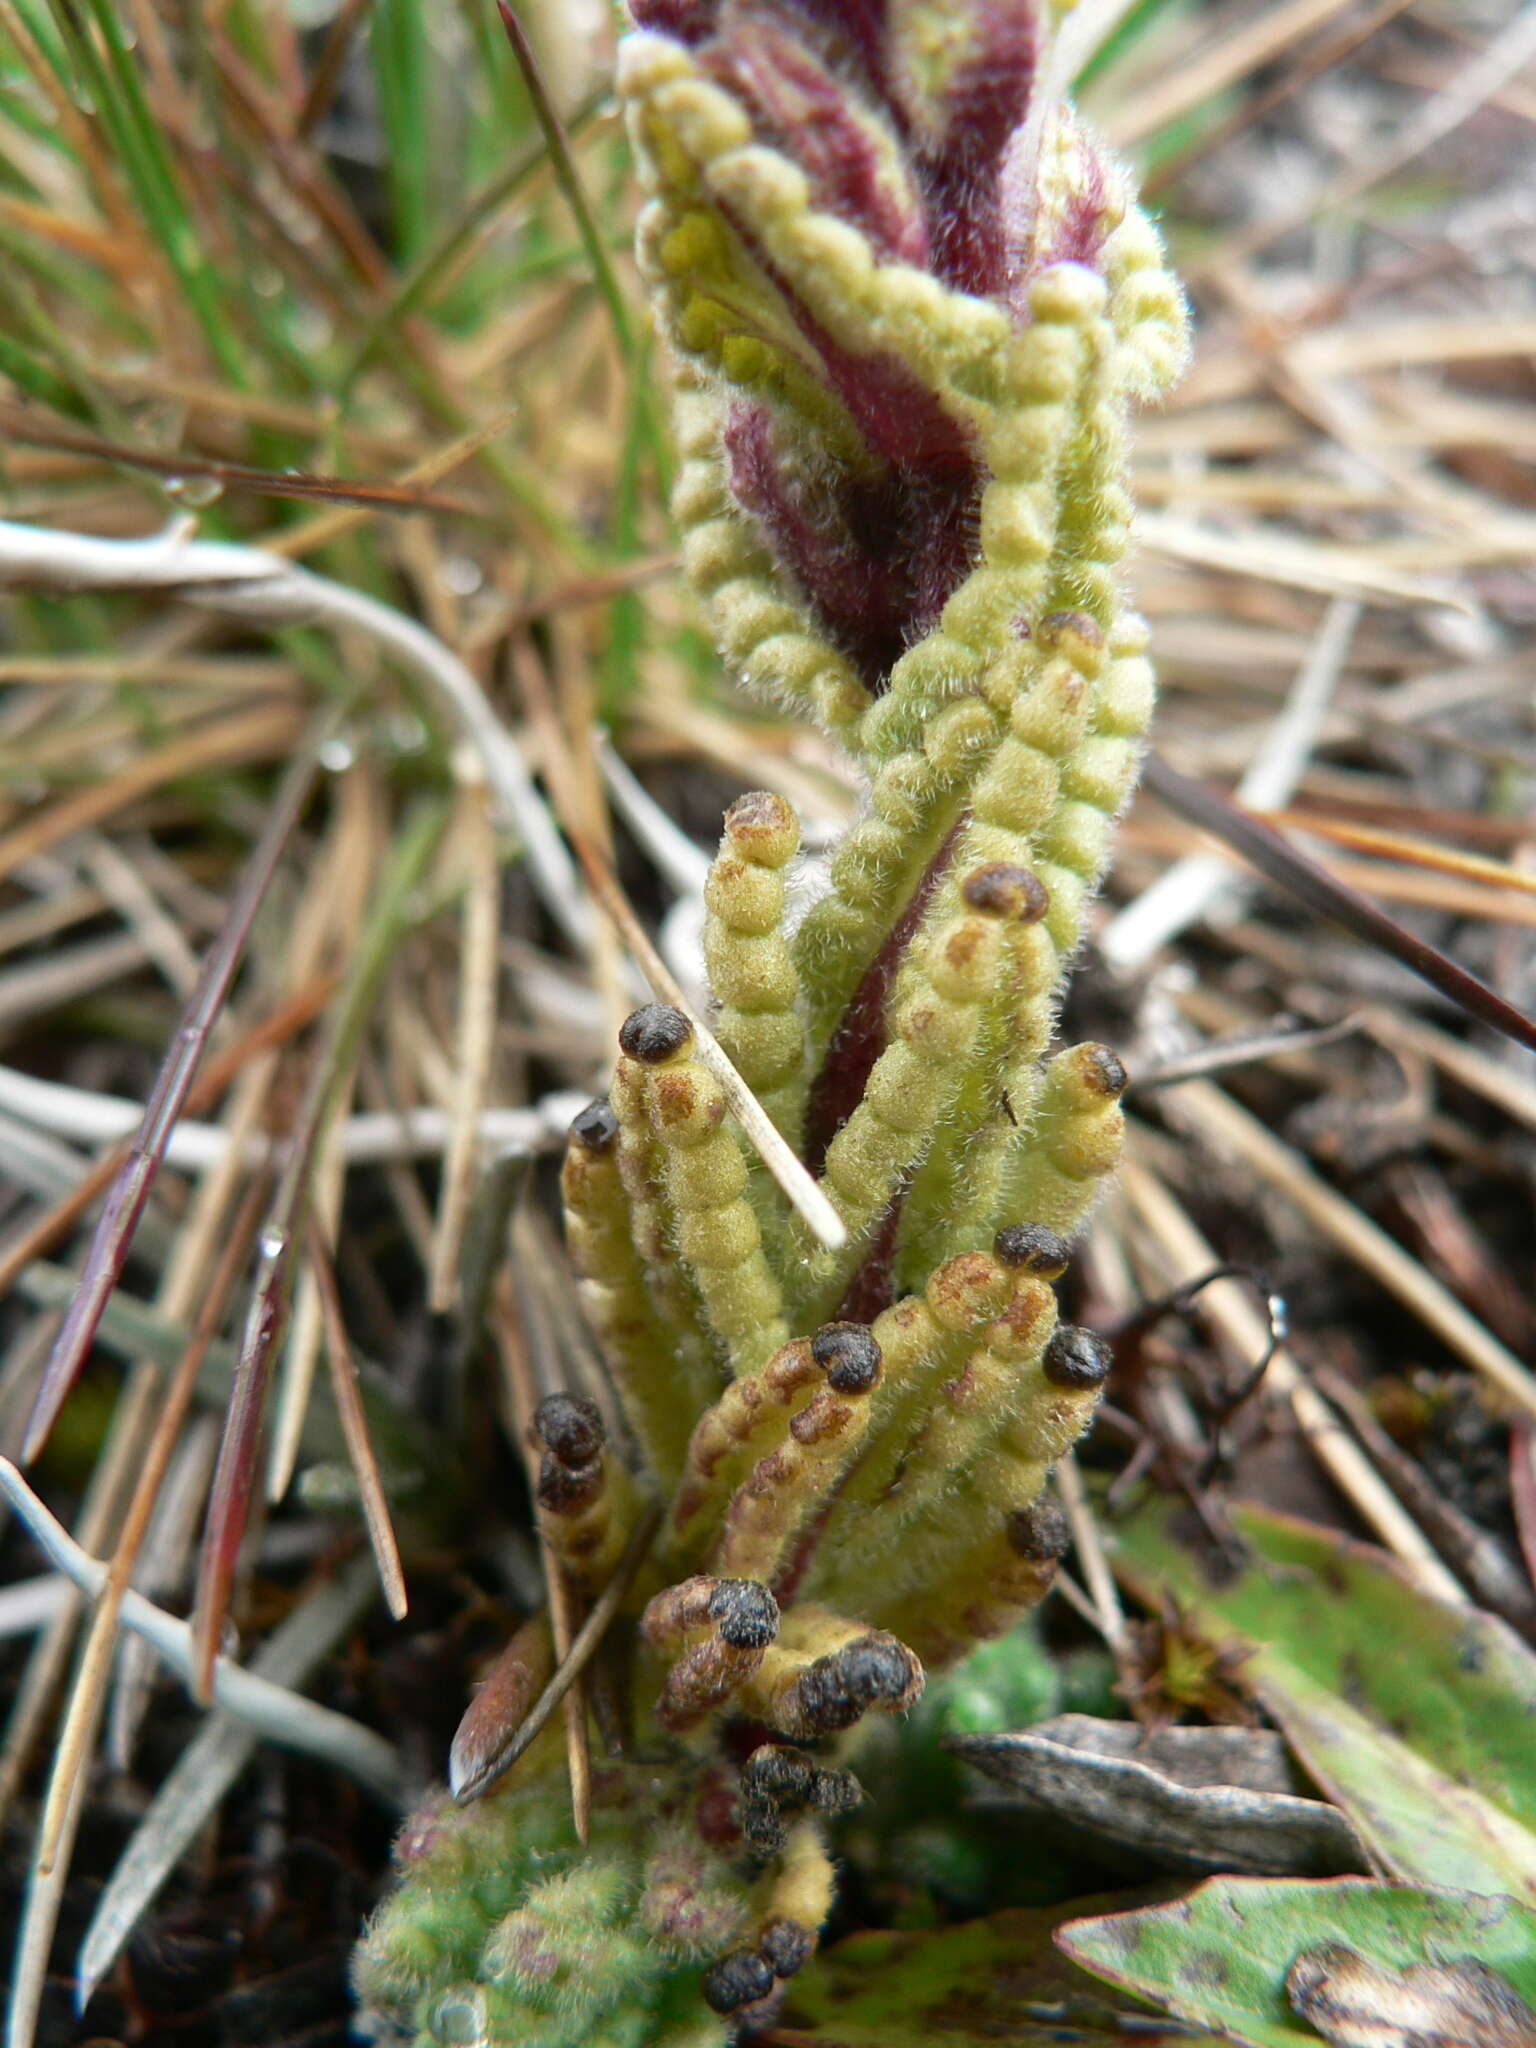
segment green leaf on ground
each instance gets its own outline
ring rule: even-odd
[[[831,1947],[791,1983],[784,2011],[768,2038],[789,2048],[975,2048],[975,2044],[1005,2042],[1012,2048],[1057,2048],[1064,2041],[1125,2044],[1124,2018],[1133,2014],[1148,2048],[1200,2048],[1194,2038],[1180,2031],[1142,2033],[1151,2017],[1143,2003],[1107,1994],[1058,1952],[1052,1938],[1062,1922],[1088,1906],[1113,1904],[1103,1899],[1055,1909],[1007,1911],[938,1932],[855,1934]]]
[[[1294,2013],[1286,1981],[1301,1958],[1325,1957],[1335,1963],[1345,1948],[1354,1952],[1354,1977],[1376,1982],[1384,2009],[1395,1985],[1410,1993],[1419,1983],[1400,1977],[1425,1965],[1462,1965],[1474,1957],[1492,1973],[1494,1998],[1503,2001],[1502,1985],[1525,2001],[1536,1997],[1536,1915],[1511,1900],[1348,1879],[1321,1881],[1218,1878],[1209,1880],[1183,1901],[1065,1925],[1056,1937],[1065,1954],[1114,1985],[1159,2002],[1183,2021],[1196,2022],[1247,2048],[1316,2048],[1318,2034]],[[1406,2035],[1381,2028],[1382,2045],[1411,2040],[1453,2048],[1475,2039],[1485,2048],[1532,2039],[1530,2032],[1498,2035],[1484,2016],[1481,2033],[1461,2031]],[[1481,1972],[1459,1972],[1468,1985]]]
[[[1452,1607],[1419,1592],[1387,1555],[1329,1530],[1253,1507],[1234,1507],[1232,1523],[1252,1554],[1247,1568],[1214,1582],[1182,1538],[1182,1511],[1163,1502],[1114,1527],[1117,1569],[1139,1597],[1155,1604],[1171,1591],[1197,1625],[1221,1639],[1236,1636],[1256,1646],[1243,1674],[1319,1784],[1343,1807],[1387,1874],[1408,1882],[1536,1899],[1536,1658],[1503,1623],[1479,1611]]]

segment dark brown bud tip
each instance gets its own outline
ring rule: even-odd
[[[769,1963],[756,1951],[738,1950],[718,1959],[703,1975],[702,1990],[704,2000],[716,2014],[727,2015],[764,1997],[774,1988],[774,1972]]]
[[[573,1467],[589,1464],[604,1446],[606,1434],[602,1416],[596,1404],[589,1398],[558,1392],[542,1401],[534,1413],[532,1424],[537,1441],[562,1465]]]
[[[1070,1248],[1066,1241],[1054,1232],[1040,1225],[1007,1226],[996,1234],[993,1251],[1002,1264],[1031,1276],[1053,1281],[1065,1271],[1070,1259]]]
[[[1049,893],[1037,876],[1025,867],[1006,863],[992,863],[973,871],[961,884],[961,895],[968,907],[982,914],[1027,924],[1037,922],[1045,916],[1050,904]]]
[[[857,1394],[869,1392],[879,1381],[882,1368],[881,1350],[868,1326],[855,1322],[836,1322],[822,1327],[811,1340],[812,1358],[825,1371],[829,1385],[840,1394]]]
[[[913,1653],[892,1636],[878,1632],[859,1638],[811,1664],[796,1682],[799,1708],[806,1724],[818,1734],[832,1734],[852,1726],[868,1708],[877,1705],[893,1709],[911,1704],[921,1690],[922,1670]]]
[[[1093,1389],[1103,1385],[1112,1370],[1113,1353],[1107,1342],[1081,1326],[1063,1325],[1056,1330],[1046,1347],[1042,1367],[1045,1378],[1054,1386],[1075,1390]]]
[[[776,1639],[779,1625],[779,1607],[770,1590],[756,1580],[722,1580],[716,1587],[709,1602],[709,1618],[716,1626],[723,1641],[734,1649],[764,1649]]]
[[[805,1804],[819,1767],[807,1751],[777,1744],[762,1744],[752,1752],[742,1767],[740,1782],[744,1796],[753,1799],[770,1799],[778,1803]]]
[[[759,1953],[776,1978],[787,1978],[797,1973],[809,1960],[815,1949],[815,1934],[798,1921],[782,1918],[767,1922],[759,1937]]]
[[[1101,1045],[1084,1047],[1084,1074],[1090,1085],[1096,1087],[1107,1099],[1119,1099],[1129,1085],[1129,1077],[1123,1062],[1112,1049]]]
[[[787,1824],[777,1801],[771,1798],[750,1799],[744,1797],[740,1809],[740,1828],[747,1847],[757,1855],[765,1858],[777,1854],[783,1847],[787,1838]]]
[[[572,1514],[596,1499],[602,1489],[604,1478],[602,1463],[596,1459],[584,1465],[569,1465],[547,1454],[541,1459],[535,1487],[535,1497],[540,1507],[553,1514]]]
[[[807,1789],[806,1804],[817,1812],[829,1816],[841,1815],[852,1811],[863,1801],[864,1793],[862,1785],[852,1772],[838,1767],[824,1766],[814,1770]]]
[[[1007,1541],[1016,1554],[1027,1562],[1046,1563],[1058,1561],[1070,1547],[1070,1533],[1064,1513],[1054,1502],[1042,1499],[1010,1515],[1006,1524]]]
[[[599,1097],[584,1108],[572,1122],[569,1128],[569,1139],[589,1152],[600,1153],[609,1150],[617,1138],[619,1127],[618,1120],[606,1097]]]
[[[646,1064],[657,1064],[675,1055],[687,1045],[692,1035],[692,1028],[688,1020],[679,1010],[663,1004],[649,1004],[631,1013],[620,1028],[619,1039],[621,1050],[629,1057]]]

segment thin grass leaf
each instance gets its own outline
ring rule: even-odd
[[[538,62],[516,9],[506,0],[497,0],[501,19],[534,107],[560,188],[570,207],[582,239],[619,348],[627,363],[634,356],[634,331],[618,279],[573,158],[565,128],[549,96]]]

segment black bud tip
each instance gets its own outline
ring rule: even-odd
[[[601,1463],[595,1460],[584,1465],[563,1463],[552,1455],[547,1454],[541,1459],[535,1487],[536,1500],[542,1508],[558,1514],[570,1514],[591,1502],[601,1491],[604,1476]]]
[[[1111,1048],[1100,1045],[1084,1047],[1086,1077],[1091,1085],[1109,1099],[1117,1101],[1129,1085],[1129,1077],[1123,1062]]]
[[[1111,1348],[1104,1340],[1082,1326],[1064,1325],[1057,1329],[1046,1348],[1043,1361],[1044,1376],[1052,1385],[1073,1390],[1091,1389],[1102,1386],[1112,1370],[1113,1356]]]
[[[862,1785],[852,1772],[840,1768],[827,1766],[814,1769],[807,1788],[806,1804],[819,1813],[830,1816],[851,1812],[862,1802],[864,1795]]]
[[[599,1153],[607,1151],[616,1140],[619,1128],[618,1121],[606,1097],[598,1097],[578,1114],[569,1127],[569,1140],[592,1152]]]
[[[1070,1546],[1070,1533],[1066,1519],[1060,1508],[1052,1501],[1041,1500],[1008,1516],[1006,1526],[1007,1541],[1016,1554],[1026,1561],[1040,1563],[1054,1562],[1064,1556]]]
[[[1007,1226],[998,1232],[994,1241],[994,1252],[1000,1262],[1009,1267],[1046,1280],[1056,1280],[1065,1270],[1070,1260],[1070,1246],[1059,1235],[1040,1225]]]
[[[976,870],[961,884],[961,895],[967,906],[985,915],[1009,919],[1023,923],[1037,923],[1049,909],[1049,893],[1037,876],[1027,868],[1009,863],[991,863]]]
[[[797,1973],[809,1960],[815,1949],[815,1937],[811,1930],[793,1919],[776,1919],[764,1925],[759,1941],[759,1953],[776,1978],[787,1978]]]
[[[674,1055],[687,1044],[691,1036],[691,1025],[680,1011],[664,1004],[650,1004],[631,1013],[620,1028],[619,1045],[626,1055],[645,1064],[659,1063]]]
[[[875,1386],[881,1375],[882,1353],[868,1326],[854,1322],[836,1322],[822,1327],[811,1339],[812,1359],[826,1374],[829,1385],[837,1392],[847,1394],[865,1393]]]
[[[911,1696],[914,1686],[921,1683],[921,1670],[911,1652],[891,1636],[879,1633],[862,1637],[810,1665],[796,1683],[802,1713],[817,1734],[831,1734],[851,1726],[871,1705],[896,1706]]]
[[[757,1951],[739,1950],[722,1957],[709,1967],[702,1980],[702,1992],[705,2001],[716,2014],[727,2015],[766,1996],[774,1987],[774,1970]]]
[[[723,1641],[731,1647],[743,1649],[763,1649],[774,1641],[778,1633],[779,1609],[773,1595],[765,1585],[753,1580],[725,1580],[718,1584],[710,1599],[709,1618],[716,1626]]]
[[[606,1434],[600,1410],[589,1398],[557,1392],[543,1400],[534,1412],[533,1429],[540,1443],[561,1464],[572,1467],[589,1464],[604,1446]]]
[[[806,1751],[775,1744],[763,1744],[753,1751],[742,1767],[741,1782],[744,1795],[753,1799],[765,1798],[780,1802],[805,1802],[818,1772],[818,1766]]]
[[[758,1799],[743,1798],[740,1810],[740,1827],[746,1846],[757,1855],[764,1858],[777,1854],[783,1847],[787,1838],[787,1825],[776,1799],[766,1797]]]

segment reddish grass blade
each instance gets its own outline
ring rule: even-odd
[[[189,1092],[183,1107],[186,1114],[194,1117],[215,1104],[238,1073],[263,1051],[281,1046],[301,1032],[324,1009],[338,985],[338,976],[324,973],[213,1059]],[[133,1153],[135,1138],[126,1138],[106,1151],[65,1195],[15,1238],[0,1256],[0,1300],[6,1296],[22,1272],[36,1260],[42,1258],[68,1234]]]
[[[1217,792],[1175,770],[1154,754],[1147,758],[1143,785],[1169,808],[1233,848],[1261,874],[1321,916],[1339,924],[1366,943],[1395,958],[1477,1020],[1531,1050],[1536,1050],[1536,1022],[1449,958],[1386,915],[1365,896],[1333,876],[1270,827],[1235,806]]]
[[[412,512],[430,511],[473,517],[484,510],[462,500],[410,485],[330,476],[300,471],[273,472],[246,464],[215,460],[189,452],[164,455],[127,447],[37,417],[30,408],[0,405],[0,426],[11,440],[55,452],[80,454],[169,479],[205,478],[227,488],[259,495]]]
[[[119,1614],[183,1424],[191,1405],[199,1373],[245,1265],[268,1192],[266,1172],[258,1172],[247,1188],[229,1230],[182,1357],[160,1401],[160,1411],[97,1602],[63,1726],[55,1746],[55,1761],[35,1857],[40,1874],[51,1870],[64,1835],[79,1773],[86,1767],[119,1633]]]
[[[45,1370],[29,1420],[22,1450],[24,1464],[40,1453],[88,1354],[107,1301],[119,1280],[171,1132],[181,1115],[211,1030],[221,1011],[242,958],[258,910],[310,792],[318,765],[313,748],[291,766],[239,883],[224,926],[208,952],[122,1168],[106,1200],[82,1272],[80,1285]]]
[[[444,807],[427,802],[408,820],[358,947],[357,956],[293,1126],[272,1207],[261,1234],[256,1280],[244,1328],[205,1527],[193,1623],[193,1695],[205,1704],[211,1697],[213,1673],[253,1493],[265,1399],[276,1349],[286,1327],[293,1289],[298,1245],[305,1233],[315,1152],[332,1117],[399,940],[409,923],[413,898],[440,839],[446,815]]]

